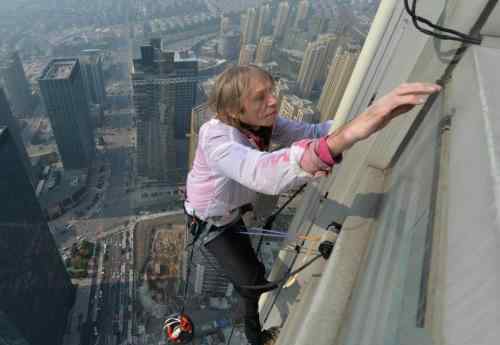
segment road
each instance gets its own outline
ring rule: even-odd
[[[129,240],[129,231],[123,231],[106,237],[101,243],[101,249],[105,243],[107,255],[102,252],[103,257],[102,264],[97,274],[101,276],[101,283],[97,288],[93,300],[94,304],[91,309],[97,308],[96,318],[92,320],[94,322],[92,328],[92,344],[105,345],[113,345],[121,343],[126,339],[128,331],[128,324],[131,317],[129,314],[128,307],[130,303],[129,294],[129,272],[131,268],[131,243]]]
[[[60,248],[68,248],[83,238],[98,242],[100,248],[108,241],[109,257],[104,262],[104,270],[99,266],[96,276],[92,277],[93,283],[90,294],[90,307],[87,321],[91,322],[89,329],[90,334],[84,335],[82,339],[89,339],[88,344],[111,345],[117,345],[127,333],[127,327],[122,335],[117,334],[117,326],[113,324],[113,320],[117,314],[119,306],[123,306],[123,316],[128,317],[128,273],[130,269],[126,253],[120,248],[123,231],[117,233],[133,219],[131,194],[127,190],[132,171],[129,157],[133,147],[133,141],[132,116],[130,111],[122,110],[107,114],[104,127],[95,133],[104,137],[105,144],[98,153],[90,174],[89,191],[87,196],[77,207],[58,219],[51,222],[54,237]],[[100,308],[97,320],[95,320],[93,311],[98,303]],[[72,230],[64,230],[64,225],[69,223],[73,224]],[[97,288],[98,274],[103,283]],[[122,274],[122,265],[124,265],[125,274]]]
[[[103,150],[99,150],[91,173],[88,196],[77,207],[61,217],[51,222],[51,227],[55,229],[54,234],[56,241],[60,247],[69,247],[80,238],[94,240],[108,230],[126,222],[133,215],[131,195],[127,191],[132,172],[132,165],[129,158],[134,149],[132,140],[134,129],[130,129],[132,125],[131,111],[119,111],[106,116],[106,123],[103,129],[98,129],[98,135],[102,135],[106,143]],[[74,226],[71,231],[64,230],[64,225],[72,222]]]

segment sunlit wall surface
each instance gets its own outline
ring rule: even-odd
[[[410,344],[418,340],[420,344],[433,344],[429,333],[424,327],[432,241],[433,220],[440,160],[440,140],[441,132],[440,121],[442,117],[440,105],[438,101],[429,114],[425,123],[415,134],[414,139],[410,141],[388,177],[368,255],[370,259],[367,263],[366,270],[353,296],[354,303],[344,344]],[[365,331],[359,332],[359,327]]]

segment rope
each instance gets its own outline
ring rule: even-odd
[[[266,219],[263,228],[267,230],[271,229],[274,222],[277,216],[287,207],[289,203],[295,199],[304,189],[307,185],[307,183],[305,183],[276,211]],[[258,254],[259,256],[263,241],[263,237],[262,236],[259,240],[256,250],[257,256]]]
[[[183,299],[182,307],[181,310],[181,314],[184,312],[187,298],[187,294],[189,286],[189,280],[191,269],[194,252],[194,244],[193,246],[194,240],[192,244],[187,267],[186,280],[184,288]],[[187,227],[188,232],[190,232],[190,228],[188,224]]]
[[[416,10],[417,0],[413,0],[411,7],[409,1],[409,0],[404,0],[405,11],[409,14],[416,29],[425,34],[442,40],[450,40],[477,45],[481,44],[482,39],[480,38],[471,36],[458,31],[435,24],[426,18],[417,15]],[[420,27],[420,23],[426,24],[428,26],[438,31],[444,32],[449,34],[436,33],[437,32],[426,29],[421,26]]]

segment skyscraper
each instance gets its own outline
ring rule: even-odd
[[[140,176],[151,179],[177,183],[183,179],[187,170],[188,160],[188,142],[187,135],[189,131],[191,110],[195,104],[198,72],[198,62],[194,60],[183,60],[174,52],[161,51],[159,45],[155,44],[141,47],[141,58],[133,60],[133,70],[131,74],[133,89],[133,98],[134,106],[137,117],[137,168]]]
[[[102,56],[100,50],[95,49],[83,50],[79,58],[83,80],[87,95],[89,101],[95,104],[99,104],[103,106],[106,104],[106,95],[104,77],[102,67]]]
[[[242,26],[242,32],[243,34],[242,39],[242,43],[243,45],[248,44],[254,44],[256,41],[256,35],[257,31],[258,19],[257,12],[255,8],[248,8],[246,14],[246,24],[244,28]]]
[[[231,60],[238,58],[240,50],[240,35],[236,32],[230,31],[219,37],[218,41],[217,50],[218,54],[222,56],[223,58]]]
[[[333,34],[328,33],[326,34],[320,34],[316,42],[319,44],[326,46],[326,52],[325,57],[320,64],[318,74],[320,81],[325,82],[328,72],[328,68],[332,61],[334,57],[337,47],[337,37]]]
[[[194,250],[191,265],[191,271],[189,277],[184,276],[184,280],[189,278],[190,282],[190,286],[192,286],[195,294],[200,295],[207,295],[211,297],[216,296],[230,296],[233,290],[233,286],[218,263],[216,259],[204,246],[200,244],[200,240],[194,243]],[[186,243],[190,243],[194,240],[192,235],[187,228],[186,231]],[[185,257],[184,262],[188,262],[189,251],[187,250],[183,252]],[[187,274],[187,269],[183,271]]]
[[[256,42],[258,42],[263,35],[266,35],[270,33],[269,30],[271,22],[271,9],[268,3],[260,7],[256,32]]]
[[[65,169],[83,169],[88,168],[95,152],[95,143],[87,99],[78,59],[70,58],[66,59],[53,59],[44,70],[39,80],[40,88],[44,103],[49,116],[60,155]]]
[[[260,38],[259,44],[257,48],[255,62],[257,64],[263,64],[269,62],[271,59],[273,40],[271,36],[265,36]]]
[[[2,341],[2,345],[30,345],[22,335],[7,317],[4,313],[0,311],[0,338]]]
[[[221,36],[227,33],[230,29],[231,22],[229,17],[227,17],[223,15],[221,15],[220,18],[220,25],[219,36]]]
[[[339,48],[333,62],[330,67],[327,78],[318,103],[318,108],[321,115],[320,121],[325,121],[334,117],[348,83],[356,62],[358,54],[358,49],[354,47],[350,47],[346,48]]]
[[[256,45],[252,44],[248,44],[241,47],[239,58],[239,64],[242,65],[249,64],[253,62],[254,60],[256,49]]]
[[[72,303],[74,292],[69,278],[47,224],[46,219],[39,204],[19,151],[8,128],[0,126],[0,194],[2,198],[2,210],[0,214],[0,309],[10,324],[16,328],[24,339],[30,344],[51,345],[60,345],[65,331],[67,315]]]
[[[294,24],[295,27],[305,27],[304,22],[307,17],[309,13],[309,9],[310,5],[308,0],[303,0],[299,3],[298,7]]]
[[[202,125],[213,117],[213,113],[210,111],[207,101],[197,106],[192,109],[191,122],[191,126],[189,138],[189,167],[192,168],[192,163],[194,159],[197,147],[199,130]]]
[[[275,40],[278,40],[282,38],[284,34],[286,27],[287,22],[290,9],[289,5],[287,1],[284,1],[279,4],[278,8],[278,12],[276,22],[274,29],[273,36]]]
[[[9,128],[12,137],[18,149],[19,153],[19,157],[22,162],[27,173],[34,188],[36,187],[36,182],[33,173],[31,163],[27,154],[20,129],[16,119],[13,117],[3,89],[0,86],[0,126],[4,126]]]
[[[317,122],[318,118],[318,113],[313,107],[313,103],[308,100],[300,98],[294,95],[287,95],[283,97],[280,106],[279,113],[283,116],[291,119],[296,121],[300,121],[312,123],[313,122]]]
[[[244,44],[245,40],[245,36],[247,23],[248,18],[246,13],[242,13],[240,16],[240,46]]]
[[[327,50],[326,46],[323,45],[316,42],[308,43],[301,65],[297,81],[297,92],[301,97],[308,98],[311,94],[312,89],[314,84],[319,78],[319,73],[321,65],[325,58]]]
[[[15,50],[14,52],[6,53],[5,56],[0,56],[0,81],[3,83],[7,97],[11,105],[11,109],[14,115],[20,117],[30,115],[33,109],[33,100],[30,87],[28,82],[18,53]]]

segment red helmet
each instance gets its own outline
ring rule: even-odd
[[[193,324],[189,317],[185,313],[171,315],[165,320],[163,330],[165,331],[167,339],[170,343],[179,344],[184,344],[190,342],[193,338],[194,333],[193,330]]]

